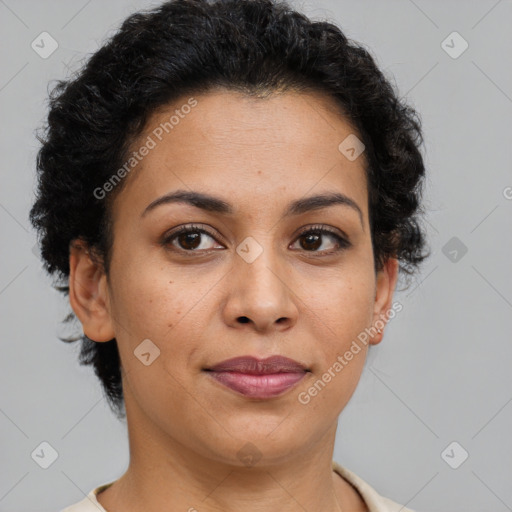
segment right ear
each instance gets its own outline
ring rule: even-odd
[[[107,282],[103,267],[91,257],[91,253],[86,243],[80,240],[73,240],[70,245],[69,262],[70,267],[69,280],[69,300],[72,308],[82,325],[84,333],[91,340],[100,342],[112,340],[115,336],[110,308]]]

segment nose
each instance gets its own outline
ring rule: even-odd
[[[246,324],[250,324],[246,328],[262,333],[274,330],[282,331],[290,328],[296,323],[298,315],[297,298],[293,291],[293,285],[290,281],[291,272],[286,267],[286,262],[279,262],[276,256],[272,255],[270,248],[265,247],[263,251],[254,261],[250,262],[236,254],[233,263],[233,268],[230,274],[230,284],[228,288],[228,296],[224,305],[223,313],[225,322],[230,326],[240,329]]]

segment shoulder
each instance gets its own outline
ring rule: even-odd
[[[368,483],[360,477],[348,469],[333,461],[332,466],[334,471],[340,475],[357,489],[368,508],[368,512],[414,512],[414,511],[401,505],[386,497],[382,496]]]
[[[96,497],[99,493],[114,483],[115,482],[108,482],[110,483],[103,484],[91,490],[85,498],[80,501],[65,508],[58,512],[107,512],[97,500]]]

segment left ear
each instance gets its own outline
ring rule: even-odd
[[[396,258],[389,258],[384,264],[382,269],[377,272],[376,281],[376,290],[373,317],[371,332],[376,331],[370,338],[369,343],[375,345],[383,339],[384,327],[388,320],[388,313],[391,308],[393,296],[398,277],[399,263]]]

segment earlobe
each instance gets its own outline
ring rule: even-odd
[[[377,275],[376,288],[372,328],[373,334],[370,339],[370,344],[377,344],[382,340],[385,327],[387,323],[395,289],[398,277],[399,263],[396,258],[389,258],[384,264],[382,269],[378,271]]]
[[[86,245],[80,241],[73,241],[70,245],[69,262],[70,266],[69,283],[69,300],[72,308],[82,325],[84,333],[92,340],[100,342],[109,341],[115,337],[111,316],[108,305],[108,288],[106,284],[106,276],[98,264],[94,262]]]

